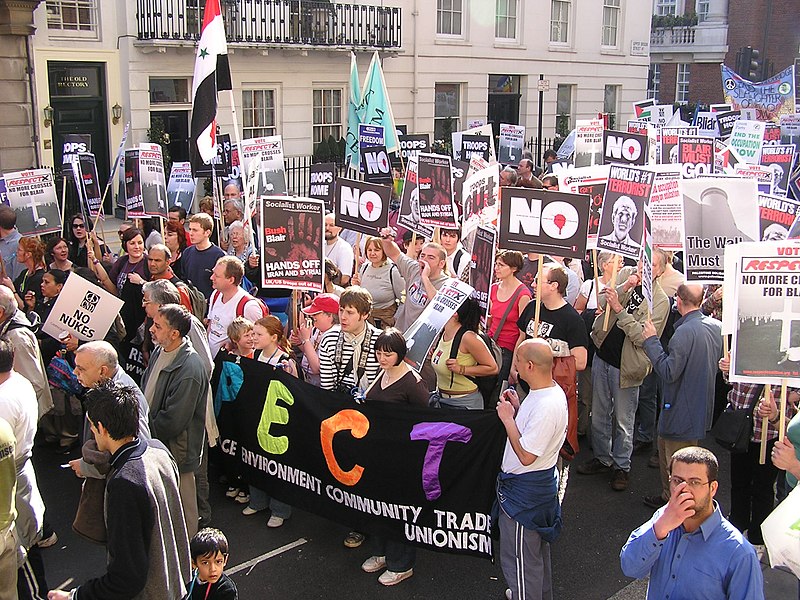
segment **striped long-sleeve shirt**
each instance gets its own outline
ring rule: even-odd
[[[320,386],[324,389],[333,390],[339,381],[349,386],[357,385],[356,374],[358,370],[358,364],[354,364],[346,376],[344,374],[354,354],[354,345],[345,339],[345,335],[339,325],[333,327],[323,334],[320,341],[318,350],[320,363]],[[379,373],[380,367],[374,352],[375,343],[380,331],[367,323],[367,335],[371,334],[369,342],[365,348],[368,354],[364,370],[364,375],[358,385],[363,391],[372,383]],[[341,337],[341,360],[337,360],[337,346],[340,342]],[[360,338],[358,344],[364,343]]]

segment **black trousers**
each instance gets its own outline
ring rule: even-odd
[[[775,496],[773,489],[779,470],[773,465],[770,456],[775,440],[768,440],[765,465],[759,465],[760,443],[750,442],[747,453],[732,453],[730,466],[731,470],[731,509],[729,517],[730,522],[742,532],[747,530],[749,541],[753,544],[764,544],[760,525],[774,508]]]

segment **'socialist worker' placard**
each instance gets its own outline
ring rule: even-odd
[[[322,246],[323,232],[324,202],[317,199],[275,196],[262,198],[261,213],[262,218],[261,235],[261,245],[263,249],[262,272],[262,285],[267,288],[286,288],[319,292],[323,292],[323,250]]]
[[[637,261],[641,251],[641,241],[643,236],[644,208],[650,198],[655,174],[651,171],[631,167],[611,166],[601,211],[597,245],[598,250],[606,250],[617,253]]]

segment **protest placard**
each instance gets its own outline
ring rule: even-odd
[[[257,197],[272,195],[282,195],[287,193],[282,139],[280,135],[248,139],[241,141],[242,154],[240,163],[245,174],[249,177],[251,170],[251,161],[260,160],[256,192]]]
[[[699,176],[709,175],[713,174],[714,162],[714,140],[706,137],[688,137],[680,136],[678,143],[678,161],[681,166],[681,173],[683,178],[693,178]]]
[[[8,205],[16,212],[16,227],[21,236],[36,235],[42,235],[61,231],[62,227],[60,208],[53,177],[53,172],[48,168],[42,168],[25,171],[11,172],[4,175]]]
[[[655,99],[649,99],[633,102],[634,113],[637,120],[644,122],[649,122],[652,118],[652,110],[656,103]]]
[[[680,137],[685,137],[698,136],[698,128],[693,126],[685,127],[662,127],[659,147],[659,164],[678,164],[679,160],[678,153],[678,142]]]
[[[494,278],[495,255],[497,246],[496,240],[497,236],[495,228],[478,227],[471,235],[467,245],[471,249],[470,253],[471,257],[469,271],[469,283],[474,289],[473,295],[479,302],[481,309],[481,323],[485,326],[489,313],[490,288]]]
[[[262,285],[266,288],[285,288],[320,292],[324,291],[323,274],[323,265],[324,201],[308,198],[274,196],[261,198],[261,223],[259,235],[262,251]]]
[[[652,240],[650,233],[651,229],[651,223],[650,208],[649,204],[645,204],[644,209],[644,221],[641,258],[642,271],[641,282],[642,292],[648,307],[648,313],[652,315],[653,307],[653,270],[652,251],[653,247]]]
[[[161,146],[157,144],[139,144],[139,179],[144,215],[166,218],[167,214],[167,204],[166,183]]]
[[[230,138],[230,134],[223,134],[221,133],[216,135],[216,156],[209,162],[202,162],[198,154],[191,157],[195,162],[191,162],[193,177],[211,177],[226,178],[233,171],[232,156],[233,146]],[[236,174],[236,178],[239,178],[238,165],[237,163]]]
[[[772,121],[777,123],[781,115],[795,113],[795,74],[793,65],[763,81],[757,82],[746,80],[726,65],[721,64],[724,99],[734,110],[745,109],[750,109],[754,111],[758,121]]]
[[[719,132],[717,120],[717,113],[710,111],[698,111],[693,120],[693,125],[698,127],[698,135],[704,137],[715,138],[719,136]]]
[[[587,232],[587,247],[592,249],[597,247],[597,238],[600,221],[600,212],[610,169],[608,165],[601,165],[592,167],[576,168],[558,173],[560,191],[576,194],[588,195],[590,199],[589,208],[589,216]]]
[[[735,169],[737,164],[743,163],[735,150],[731,148],[723,142],[718,139],[714,141],[714,173],[720,175],[735,175]]]
[[[419,371],[422,367],[433,343],[446,323],[461,305],[474,291],[471,286],[457,279],[451,279],[445,282],[417,319],[412,323],[404,333],[408,349],[405,360],[411,367]]]
[[[67,279],[42,327],[43,332],[58,340],[61,333],[66,332],[82,341],[103,340],[122,308],[124,302],[101,287],[94,284],[73,272]]]
[[[499,246],[504,249],[517,250],[524,253],[539,253],[581,259],[585,258],[590,197],[586,195],[537,189],[501,187],[500,195]]]
[[[635,260],[639,260],[644,220],[644,207],[649,201],[655,174],[653,171],[638,168],[612,165],[610,169],[601,209],[597,243],[598,250],[607,250]]]
[[[398,224],[426,239],[432,239],[434,228],[420,223],[419,202],[417,180],[417,173],[418,155],[412,155],[406,166],[405,178],[398,215]]]
[[[663,105],[656,105],[651,108],[651,122],[657,127],[663,127],[669,123],[673,118],[675,113],[674,106],[671,104],[667,104]]]
[[[195,181],[192,175],[190,162],[174,162],[171,168],[169,181],[167,185],[167,190],[168,212],[174,207],[179,207],[185,209],[188,214],[191,210],[195,191]]]
[[[461,139],[463,135],[480,135],[489,137],[489,156],[486,160],[490,163],[497,162],[494,144],[494,134],[491,124],[482,124],[475,127],[471,127],[464,131],[458,132],[453,132],[451,135],[452,150],[454,159],[468,161],[469,159],[462,158],[461,153],[462,144]]]
[[[563,172],[571,170],[575,168],[572,160],[566,159],[561,160],[555,160],[547,164],[545,168],[545,173],[557,175]]]
[[[756,180],[759,193],[769,194],[772,190],[773,174],[770,168],[757,164],[737,163],[734,168],[734,176],[745,178]]]
[[[463,206],[463,187],[469,173],[470,163],[453,159],[451,162],[451,172],[453,187],[453,198],[457,206]]]
[[[759,164],[765,128],[765,122],[738,119],[734,125],[728,145],[736,151],[741,159],[746,163],[755,165]]]
[[[501,124],[498,148],[498,162],[505,164],[518,164],[521,159],[524,148],[525,134],[525,126],[506,124]]]
[[[643,135],[610,130],[603,130],[603,145],[604,149],[603,158],[603,164],[624,164],[637,165],[641,166],[646,164],[648,156],[648,135]]]
[[[7,193],[6,189],[5,178],[0,175],[0,204],[8,205]]]
[[[780,384],[783,379],[800,380],[800,328],[793,326],[800,318],[800,240],[783,240],[766,242],[738,244],[730,250],[736,259],[738,273],[735,282],[735,305],[736,321],[734,325],[729,380],[736,382]]]
[[[769,168],[772,174],[772,194],[786,196],[788,191],[788,184],[792,166],[795,158],[795,146],[787,144],[776,145],[764,146],[762,151],[760,164]]]
[[[481,225],[489,226],[496,221],[498,214],[499,166],[495,164],[469,176],[464,183],[463,192],[463,209],[462,240]]]
[[[724,266],[722,259],[726,246],[743,241],[753,241],[759,239],[759,227],[757,187],[753,179],[719,177],[682,180],[681,187],[684,199],[684,215],[686,254],[684,264],[687,281],[706,283],[722,283]]]
[[[73,176],[73,172],[71,165],[73,161],[79,153],[91,153],[91,134],[80,134],[66,133],[64,136],[62,150],[62,175],[67,176]]]
[[[139,162],[139,149],[125,149],[124,168],[124,174],[126,213],[128,217],[141,217],[145,216],[140,185]]]
[[[80,197],[90,218],[94,219],[101,210],[101,205],[102,193],[94,154],[81,152],[76,155],[73,163],[74,171],[77,171],[75,179],[78,184],[79,197]]]
[[[717,112],[716,115],[718,129],[720,138],[728,138],[732,132],[735,124],[741,117],[741,112],[737,110],[732,112],[732,111]]]
[[[766,122],[763,138],[763,147],[780,144],[781,133],[780,126],[776,123]]]
[[[474,156],[478,156],[487,161],[489,160],[489,154],[490,140],[489,136],[481,135],[464,134],[461,138],[461,143],[460,160],[464,161],[468,161]]]
[[[427,225],[445,227],[454,227],[457,222],[457,215],[453,199],[452,190],[451,160],[449,156],[419,153],[417,165],[418,177],[418,191],[420,215],[420,222]]]
[[[576,126],[574,160],[575,167],[585,167],[603,164],[603,121],[599,119],[594,119],[590,120],[580,120],[576,121]]]
[[[428,134],[412,134],[399,136],[398,138],[400,149],[400,155],[404,160],[408,161],[411,156],[417,156],[420,152],[429,153],[430,151],[430,140]]]
[[[388,226],[388,217],[391,194],[391,188],[387,186],[342,178],[337,178],[335,186],[335,221],[337,226],[354,231],[375,236],[383,228]]]
[[[378,183],[387,185],[391,185],[392,181],[391,164],[385,145],[377,147],[364,147],[360,148],[360,165],[364,173],[365,181],[372,183]]]
[[[649,204],[651,224],[651,232],[652,244],[667,251],[684,251],[685,234],[684,229],[683,206],[683,198],[680,186],[680,172],[676,170],[671,172],[657,172],[654,181]]]
[[[311,165],[310,171],[309,186],[308,196],[323,201],[327,211],[333,211],[333,203],[335,183],[337,175],[336,163],[318,163]]]
[[[759,193],[758,197],[760,221],[760,241],[777,241],[787,239],[790,231],[800,212],[800,201],[781,196]]]
[[[359,148],[385,146],[384,126],[378,125],[359,123],[358,128]]]

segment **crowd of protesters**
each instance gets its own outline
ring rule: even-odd
[[[644,300],[641,266],[606,251],[582,261],[497,250],[486,323],[476,299],[469,298],[446,323],[419,374],[403,362],[408,346],[403,335],[445,283],[468,274],[471,256],[462,246],[459,228],[441,230],[434,241],[390,227],[377,232],[354,251],[354,238],[326,215],[324,231],[325,293],[301,296],[300,318],[293,320],[289,290],[259,290],[260,256],[240,197],[227,188],[220,224],[208,213],[173,209],[163,230],[146,218],[119,227],[119,256],[93,231],[92,222],[79,213],[66,220],[67,235],[44,241],[16,233],[14,210],[0,206],[0,516],[4,544],[0,558],[0,598],[39,598],[47,586],[42,551],[58,539],[48,522],[31,461],[34,440],[73,458],[69,464],[84,483],[75,529],[109,546],[107,572],[69,591],[51,590],[50,598],[146,598],[149,590],[170,590],[172,597],[235,598],[235,585],[221,573],[227,559],[228,541],[211,524],[208,467],[218,436],[210,378],[219,354],[255,359],[325,389],[346,392],[361,400],[470,410],[496,409],[508,435],[498,486],[501,563],[511,599],[552,597],[549,546],[559,531],[558,475],[584,444],[591,444],[593,457],[575,469],[584,476],[606,475],[614,492],[628,489],[633,453],[651,453],[650,466],[661,471],[662,490],[642,497],[656,512],[652,521],[633,533],[621,556],[624,570],[685,598],[668,580],[672,561],[649,546],[680,546],[680,535],[719,526],[729,540],[724,548],[696,548],[692,562],[735,556],[736,578],[723,568],[710,570],[707,597],[763,597],[759,560],[765,557],[760,524],[780,500],[800,477],[798,392],[789,393],[787,438],[777,443],[779,415],[774,396],[761,399],[761,386],[728,383],[719,317],[721,291],[683,282],[676,257],[655,249],[652,310]],[[83,277],[121,299],[124,305],[104,341],[83,343],[71,336],[54,340],[40,328],[69,277]],[[748,451],[731,461],[732,509],[726,520],[713,498],[719,484],[715,457],[697,448],[726,402],[770,419],[766,430],[756,425]],[[343,540],[347,547],[372,547],[361,568],[391,586],[412,576],[416,557],[413,546],[353,531]],[[227,498],[242,505],[242,515],[276,529],[292,516],[292,508],[223,466]],[[502,172],[506,183],[557,190],[557,178],[537,177],[530,161]],[[105,509],[90,511],[96,482],[105,489]],[[771,459],[761,466],[757,461],[761,435],[767,435]],[[67,370],[67,382],[52,375],[56,366]],[[5,458],[14,455],[12,474]]]

